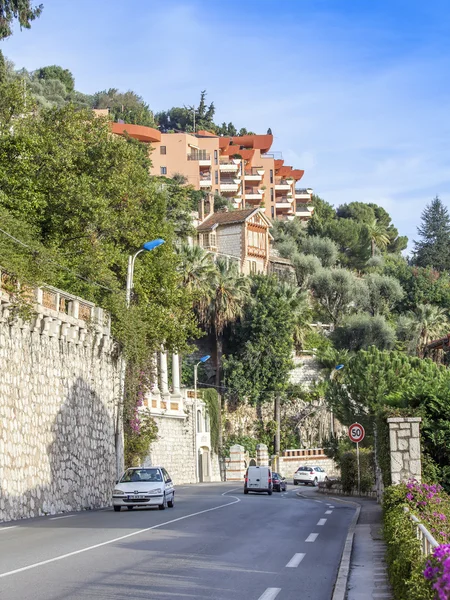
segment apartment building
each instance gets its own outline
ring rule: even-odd
[[[311,217],[314,209],[311,205],[312,189],[301,189],[296,186],[303,176],[304,171],[284,164],[283,160],[270,151],[273,141],[272,134],[229,137],[221,137],[206,131],[199,131],[194,134],[186,133],[163,133],[153,128],[135,125],[112,123],[112,131],[116,134],[129,136],[149,144],[150,157],[152,162],[151,173],[157,176],[172,177],[176,174],[182,174],[186,179],[187,183],[198,189],[229,198],[234,208],[240,210],[263,208],[268,219],[289,220],[297,217],[305,221]]]

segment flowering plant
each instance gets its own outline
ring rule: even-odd
[[[440,600],[448,600],[450,597],[450,544],[443,544],[434,549],[432,558],[427,563],[424,572],[425,579],[432,583],[432,587],[436,592],[436,597]]]
[[[445,543],[450,540],[450,498],[439,484],[432,484],[420,483],[415,480],[410,480],[406,485],[406,502],[408,507],[415,515],[427,528],[437,541]]]

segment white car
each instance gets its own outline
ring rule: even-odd
[[[321,467],[315,466],[302,466],[297,469],[294,475],[294,485],[299,485],[297,484],[302,483],[305,485],[311,484],[312,485],[317,486],[319,482],[323,481],[327,479],[327,474]]]
[[[171,479],[164,467],[142,467],[130,468],[126,470],[121,479],[117,481],[113,493],[113,505],[114,511],[119,512],[125,505],[129,511],[136,506],[158,506],[159,510],[163,510],[167,507],[174,507],[174,502],[175,490]]]

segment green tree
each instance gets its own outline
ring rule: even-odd
[[[439,271],[450,270],[450,217],[447,209],[437,195],[423,212],[421,216],[422,225],[417,228],[418,233],[420,237],[419,241],[414,241],[414,263],[421,267],[433,267]]]
[[[446,335],[450,329],[450,323],[447,311],[437,306],[429,304],[419,304],[414,311],[410,311],[399,318],[397,328],[398,337],[407,343],[407,348],[410,352],[419,356],[423,357],[428,343],[435,339]]]
[[[396,338],[394,329],[388,323],[382,315],[371,316],[363,313],[359,313],[348,317],[332,334],[332,339],[337,349],[345,349],[353,351],[366,350],[371,346],[375,346],[381,350],[388,350],[393,348],[395,343]]]
[[[33,8],[31,0],[0,0],[0,40],[9,37],[12,33],[12,25],[15,19],[19,22],[21,28],[30,28],[33,20],[40,16],[43,8],[42,4]]]
[[[383,315],[388,316],[391,311],[397,306],[404,296],[404,292],[398,280],[394,278],[373,273],[366,276],[364,279],[367,285],[369,293],[368,300],[368,309],[372,316],[379,315]]]
[[[220,257],[216,262],[216,267],[211,274],[208,295],[205,300],[207,305],[203,317],[203,322],[207,329],[214,334],[216,347],[216,386],[220,386],[221,376],[223,337],[225,328],[232,324],[242,315],[244,303],[248,295],[248,279],[241,275],[235,262],[230,262]]]
[[[367,305],[368,297],[368,291],[366,283],[363,280],[359,279],[349,271],[344,269],[322,269],[312,278],[311,287],[314,297],[319,305],[322,309],[326,317],[336,324],[346,315],[354,311],[358,306],[362,307]]]
[[[149,107],[139,95],[132,91],[122,92],[115,88],[111,88],[108,90],[99,91],[93,95],[93,108],[98,109],[104,109],[109,108],[111,117],[115,121],[121,120],[125,123],[155,127],[155,119],[152,112]]]
[[[276,278],[260,275],[253,278],[249,299],[245,304],[243,316],[237,325],[232,352],[227,357],[225,363],[225,380],[229,395],[240,401],[247,399],[255,404],[273,401],[276,395],[286,390],[289,382],[289,373],[292,367],[293,335],[295,324],[295,309],[292,304],[297,304],[298,299],[288,286],[281,286]]]
[[[291,258],[293,264],[295,268],[298,285],[303,290],[309,289],[311,282],[317,274],[321,271],[322,267],[321,263],[318,257],[311,254],[308,255],[299,253],[295,253]]]
[[[201,321],[205,321],[209,315],[207,313],[209,306],[209,302],[211,281],[214,275],[215,267],[211,254],[208,253],[199,246],[191,246],[187,244],[183,244],[179,249],[180,263],[178,268],[181,275],[182,286],[192,295],[195,307],[199,315]]]
[[[61,82],[64,86],[67,93],[73,92],[75,87],[75,81],[72,73],[68,69],[64,69],[60,66],[56,65],[52,65],[50,66],[42,67],[38,69],[35,73],[37,78],[41,80],[57,80]]]
[[[389,238],[387,234],[386,228],[374,218],[366,224],[368,235],[370,241],[371,247],[371,256],[374,257],[375,255],[375,249],[384,250],[386,249],[389,243]]]
[[[315,236],[308,236],[301,241],[301,251],[307,255],[314,255],[318,257],[323,267],[331,267],[336,264],[338,256],[338,249],[335,243],[330,238]]]

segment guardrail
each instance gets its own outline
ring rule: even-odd
[[[439,544],[425,526],[420,522],[418,518],[413,515],[408,508],[409,507],[404,507],[405,513],[407,513],[415,525],[416,531],[416,536],[420,543],[421,547],[421,551],[423,555],[427,556],[432,554],[433,549],[440,545]]]
[[[189,153],[187,156],[188,161],[211,160],[211,155],[207,153]]]

